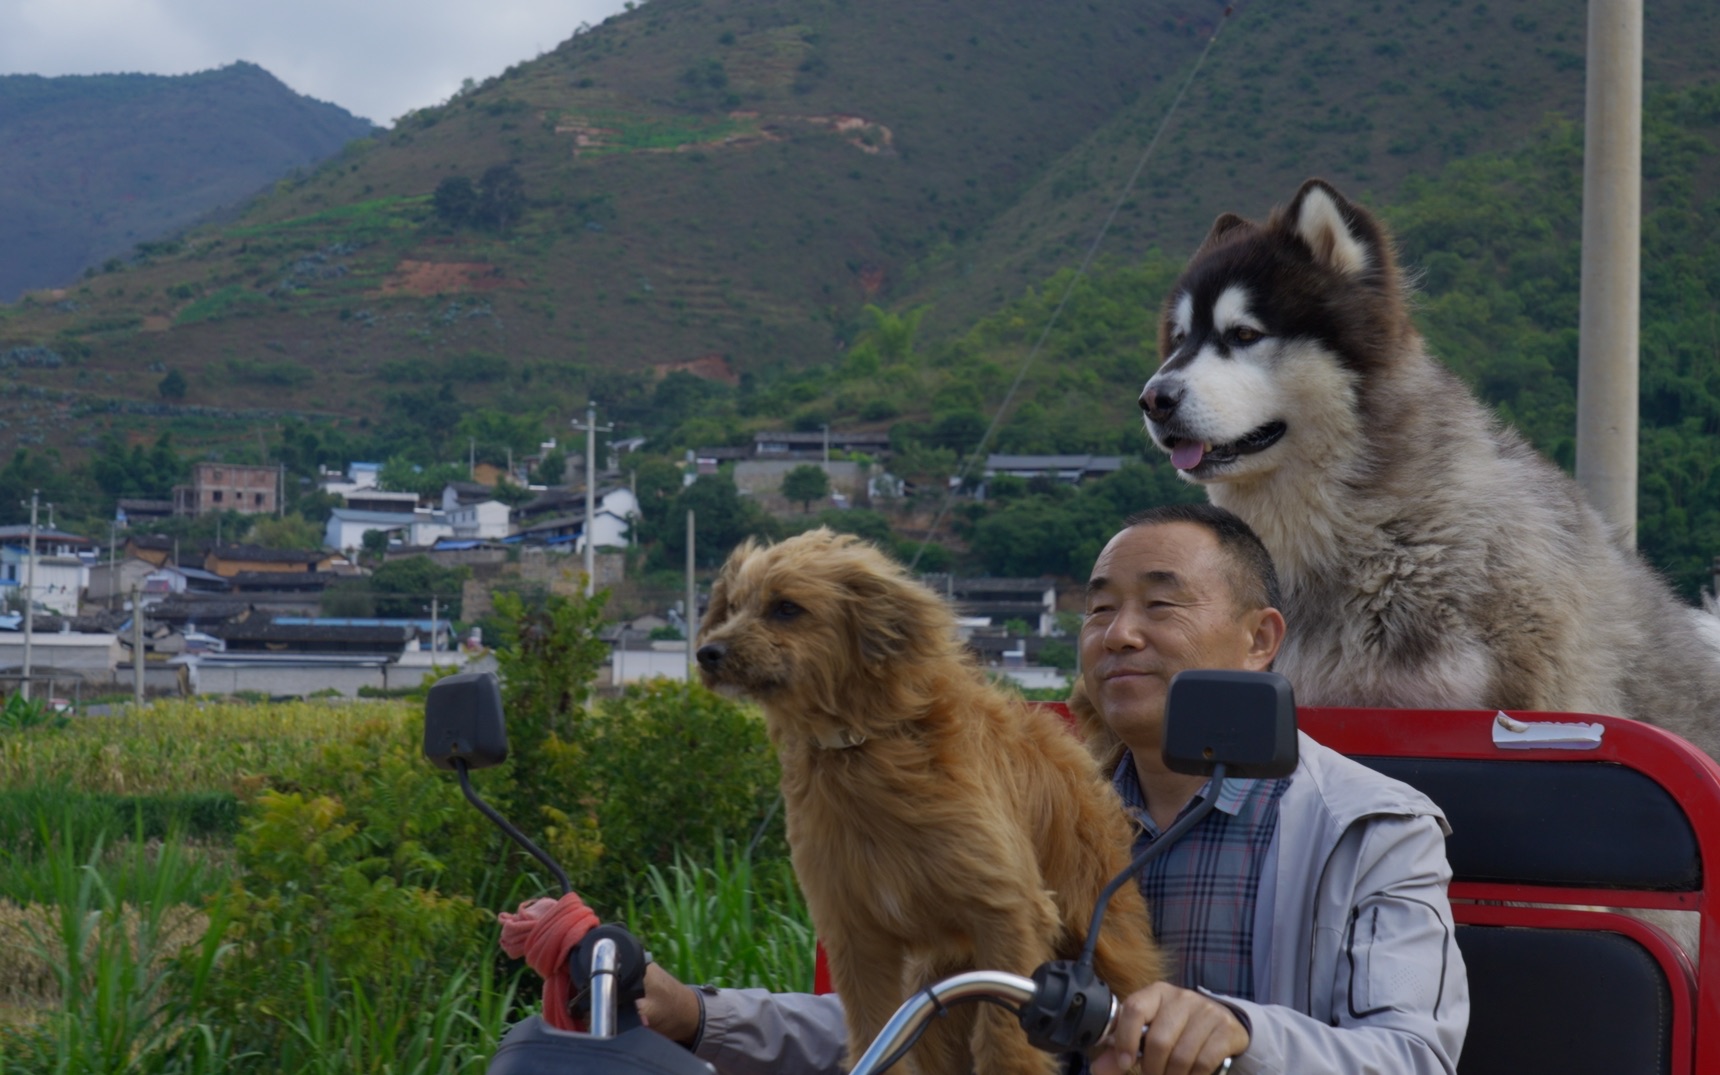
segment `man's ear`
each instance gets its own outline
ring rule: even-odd
[[[1294,234],[1305,242],[1312,252],[1316,261],[1346,276],[1358,276],[1380,267],[1380,239],[1377,226],[1363,211],[1346,200],[1334,187],[1320,179],[1310,179],[1304,183],[1286,211],[1285,218]]]
[[[1268,607],[1248,613],[1247,617],[1251,633],[1249,650],[1247,656],[1247,670],[1254,671],[1269,670],[1283,644],[1286,633],[1286,623],[1281,612],[1275,608]]]

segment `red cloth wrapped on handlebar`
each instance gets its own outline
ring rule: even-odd
[[[524,957],[526,964],[544,979],[543,1018],[556,1029],[584,1031],[583,1021],[573,1019],[567,1011],[571,990],[567,967],[569,955],[590,929],[600,924],[599,918],[576,893],[569,892],[558,899],[540,898],[521,903],[518,913],[500,912],[497,917],[502,927],[500,945],[511,958]]]

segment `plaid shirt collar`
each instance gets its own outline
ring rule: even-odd
[[[1148,813],[1145,795],[1140,783],[1132,752],[1126,750],[1112,776],[1112,782],[1129,813],[1143,828],[1149,837],[1155,838],[1162,833]],[[1257,801],[1253,793],[1261,781],[1254,779],[1227,778],[1222,787],[1214,810],[1236,817]],[[1178,818],[1189,811],[1198,799],[1204,798],[1211,786],[1210,780],[1201,786],[1197,795],[1179,811]]]

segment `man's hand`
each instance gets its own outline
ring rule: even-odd
[[[644,982],[645,994],[637,1003],[637,1010],[643,1023],[654,1031],[680,1044],[691,1046],[700,1029],[701,1003],[693,988],[684,984],[653,961],[647,965]]]
[[[1201,993],[1160,982],[1127,996],[1120,1006],[1110,1046],[1092,1064],[1092,1075],[1119,1075],[1130,1070],[1138,1058],[1142,1075],[1212,1075],[1226,1059],[1246,1050],[1251,1037],[1231,1008]]]

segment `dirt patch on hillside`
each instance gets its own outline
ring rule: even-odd
[[[701,378],[734,386],[739,385],[739,378],[724,355],[712,353],[689,361],[657,363],[653,364],[654,379],[660,380],[673,372],[686,372]]]
[[[707,137],[690,136],[679,144],[633,149],[640,153],[683,153],[717,149],[737,149],[784,141],[793,135],[790,128],[814,127],[835,133],[852,146],[870,155],[894,155],[893,132],[885,125],[851,114],[819,115],[764,115],[752,109],[728,112],[729,119],[750,125],[743,129]],[[617,129],[598,126],[573,117],[557,123],[554,133],[573,138],[575,157],[585,152],[618,149],[612,142],[621,132]]]
[[[507,277],[499,267],[488,263],[474,262],[439,262],[402,260],[382,283],[381,293],[385,295],[403,293],[426,295],[474,291],[480,292],[524,286],[524,281]]]

